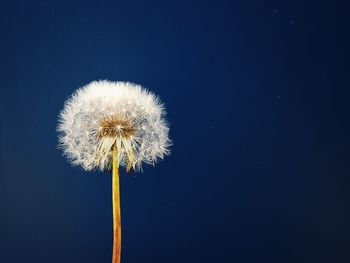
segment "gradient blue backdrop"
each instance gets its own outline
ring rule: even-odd
[[[121,175],[121,198],[123,239],[122,260],[129,263],[146,262],[178,263],[235,262],[350,262],[349,199],[350,128],[349,121],[349,22],[347,8],[336,1],[325,3],[317,1],[85,1],[1,1],[0,20],[1,131],[0,208],[0,263],[30,262],[39,263],[111,262],[112,239],[111,180],[109,173],[87,173],[78,167],[71,167],[56,148],[57,141],[56,126],[58,114],[68,96],[77,88],[93,80],[102,79],[130,81],[144,85],[160,96],[166,105],[174,144],[171,155],[155,167],[147,167],[143,174]]]

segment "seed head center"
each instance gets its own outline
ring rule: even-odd
[[[134,126],[130,121],[123,119],[115,117],[109,117],[105,119],[104,119],[100,122],[99,137],[99,138],[106,137],[120,137],[129,138],[135,134],[135,128]]]

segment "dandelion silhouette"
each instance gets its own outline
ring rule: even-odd
[[[106,170],[112,170],[113,229],[114,233],[112,263],[119,263],[121,256],[121,226],[120,203],[119,170],[119,166],[125,167],[128,173],[131,169],[138,171],[142,170],[142,163],[153,164],[158,160],[169,154],[169,147],[171,142],[168,136],[169,128],[164,118],[165,114],[165,109],[156,95],[138,85],[126,82],[94,81],[76,91],[65,103],[64,108],[59,115],[59,123],[57,129],[59,133],[59,147],[63,149],[63,153],[73,165],[81,165],[87,172],[95,169]]]

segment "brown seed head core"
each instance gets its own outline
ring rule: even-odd
[[[99,132],[98,134],[99,138],[106,137],[120,137],[129,138],[135,134],[135,128],[130,121],[121,118],[115,117],[110,117],[103,119],[100,123],[100,127]]]

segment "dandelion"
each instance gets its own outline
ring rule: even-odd
[[[170,153],[169,148],[171,142],[168,136],[169,129],[165,119],[165,108],[156,95],[138,85],[127,82],[94,81],[79,89],[66,101],[63,109],[59,115],[59,121],[57,129],[59,134],[59,146],[63,151],[64,156],[68,158],[73,165],[81,165],[87,172],[96,169],[103,170],[112,170],[112,192],[113,214],[113,226],[114,234],[112,263],[119,263],[121,254],[121,226],[119,180],[119,166],[125,167],[128,174],[130,170],[141,171],[143,163],[154,165],[157,161]]]

